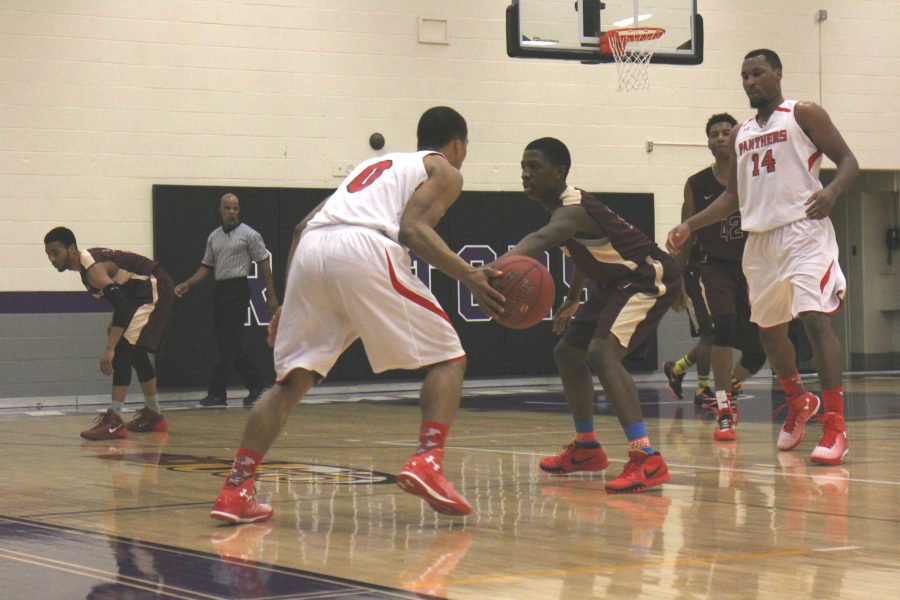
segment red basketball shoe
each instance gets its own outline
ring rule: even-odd
[[[419,497],[426,501],[437,512],[448,515],[457,516],[463,516],[472,513],[472,508],[465,498],[454,490],[453,486],[443,474],[442,465],[443,450],[439,447],[429,451],[413,456],[406,464],[396,478],[397,485],[406,492]]]
[[[256,497],[256,490],[252,476],[239,486],[233,486],[223,485],[210,514],[211,518],[226,521],[234,524],[241,523],[250,523],[268,520],[274,514],[271,505],[257,502]]]
[[[736,434],[734,429],[735,421],[734,413],[730,407],[718,409],[717,416],[717,426],[714,432],[713,439],[717,441],[732,441],[736,439]]]
[[[168,424],[162,414],[156,412],[146,406],[135,414],[134,418],[126,423],[126,429],[131,432],[138,432],[142,433],[149,432],[164,432],[168,431]]]
[[[806,422],[819,411],[820,399],[812,393],[806,392],[787,401],[788,413],[777,440],[777,449],[782,450],[791,450],[802,442]]]
[[[608,467],[609,461],[602,447],[592,448],[580,448],[573,442],[564,447],[563,452],[553,456],[546,457],[541,459],[539,465],[542,471],[554,474],[566,474],[578,471],[601,471]]]
[[[125,424],[121,417],[117,412],[110,408],[104,413],[98,416],[95,420],[95,425],[91,428],[82,432],[81,437],[90,440],[104,440],[125,438],[128,434]]]
[[[655,451],[651,456],[640,450],[629,451],[629,460],[620,476],[606,483],[605,490],[609,493],[635,493],[642,492],[654,486],[660,485],[670,480],[670,474],[661,455]]]
[[[833,412],[829,412],[824,415],[822,437],[812,452],[811,461],[815,463],[829,465],[839,465],[849,451],[845,420],[843,416]]]

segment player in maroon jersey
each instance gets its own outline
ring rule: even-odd
[[[114,308],[112,322],[108,329],[106,346],[100,361],[100,371],[113,377],[111,403],[107,411],[96,420],[95,426],[81,433],[82,437],[92,440],[125,438],[129,432],[160,432],[168,430],[168,423],[162,415],[158,404],[155,369],[147,354],[159,350],[171,314],[174,300],[174,286],[169,276],[155,261],[131,252],[101,248],[79,249],[73,232],[65,227],[56,227],[46,234],[44,240],[46,253],[51,263],[59,272],[78,271],[87,290],[96,297],[107,299]],[[146,404],[131,421],[124,423],[121,415],[131,378],[132,367],[136,370]]]
[[[622,363],[626,356],[642,354],[666,311],[681,293],[681,276],[673,259],[646,236],[595,197],[566,183],[572,159],[564,143],[554,138],[541,138],[528,144],[522,157],[522,182],[528,197],[539,202],[551,215],[548,224],[522,239],[507,255],[536,256],[550,248],[561,245],[576,263],[568,295],[554,316],[554,330],[563,336],[553,352],[573,416],[576,438],[562,453],[542,459],[539,465],[544,471],[557,474],[605,469],[609,463],[594,431],[593,412],[594,391],[592,369],[598,376],[629,441],[629,460],[622,474],[606,483],[608,493],[640,492],[668,481],[670,476],[662,456],[653,450],[644,422],[634,381]],[[586,303],[578,302],[587,280],[595,284]]]

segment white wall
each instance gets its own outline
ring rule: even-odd
[[[325,187],[336,185],[335,167],[368,156],[368,134],[378,130],[387,136],[386,151],[413,148],[416,118],[428,105],[447,104],[460,109],[470,123],[470,156],[464,168],[468,190],[517,189],[521,149],[532,138],[550,134],[568,143],[575,159],[571,182],[593,190],[653,192],[657,199],[657,230],[660,241],[678,217],[684,178],[709,162],[702,129],[709,114],[726,110],[741,118],[750,114],[738,79],[742,55],[757,46],[778,50],[785,64],[784,95],[822,101],[866,169],[900,169],[899,3],[894,0],[700,0],[706,27],[706,59],[700,67],[652,66],[650,92],[616,93],[614,66],[507,58],[503,17],[508,0],[3,0],[0,11],[0,291],[80,289],[77,277],[56,275],[43,254],[42,237],[53,225],[70,225],[83,246],[104,245],[152,254],[150,187],[155,183],[262,185]],[[451,40],[447,46],[417,42],[418,16],[448,18]],[[647,140],[701,143],[695,148],[658,146],[651,155],[643,150]],[[817,9],[827,9],[829,17],[821,26],[814,19]]]

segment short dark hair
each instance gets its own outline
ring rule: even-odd
[[[453,109],[445,106],[437,106],[426,110],[419,119],[417,130],[417,146],[419,150],[436,150],[444,147],[455,139],[467,140],[467,123],[460,113]]]
[[[773,69],[782,69],[782,63],[777,53],[769,49],[757,49],[751,51],[744,56],[745,60],[755,56],[763,56]]]
[[[542,152],[555,166],[565,166],[567,171],[571,168],[571,157],[569,151],[564,143],[555,138],[549,137],[545,137],[534,140],[526,146],[525,150],[536,150]]]
[[[712,126],[718,123],[723,122],[727,122],[733,127],[737,125],[736,119],[728,113],[719,113],[711,116],[706,124],[706,134],[708,138]]]
[[[44,245],[54,242],[60,242],[63,246],[68,247],[77,243],[74,233],[68,228],[60,226],[54,228],[47,233],[44,238]]]

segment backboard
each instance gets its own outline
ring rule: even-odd
[[[506,12],[507,52],[510,57],[576,60],[586,62],[613,62],[613,55],[600,53],[600,40],[603,34],[612,29],[631,27],[658,27],[666,30],[650,62],[664,64],[697,65],[703,61],[703,19],[697,12],[695,0],[513,0]]]

